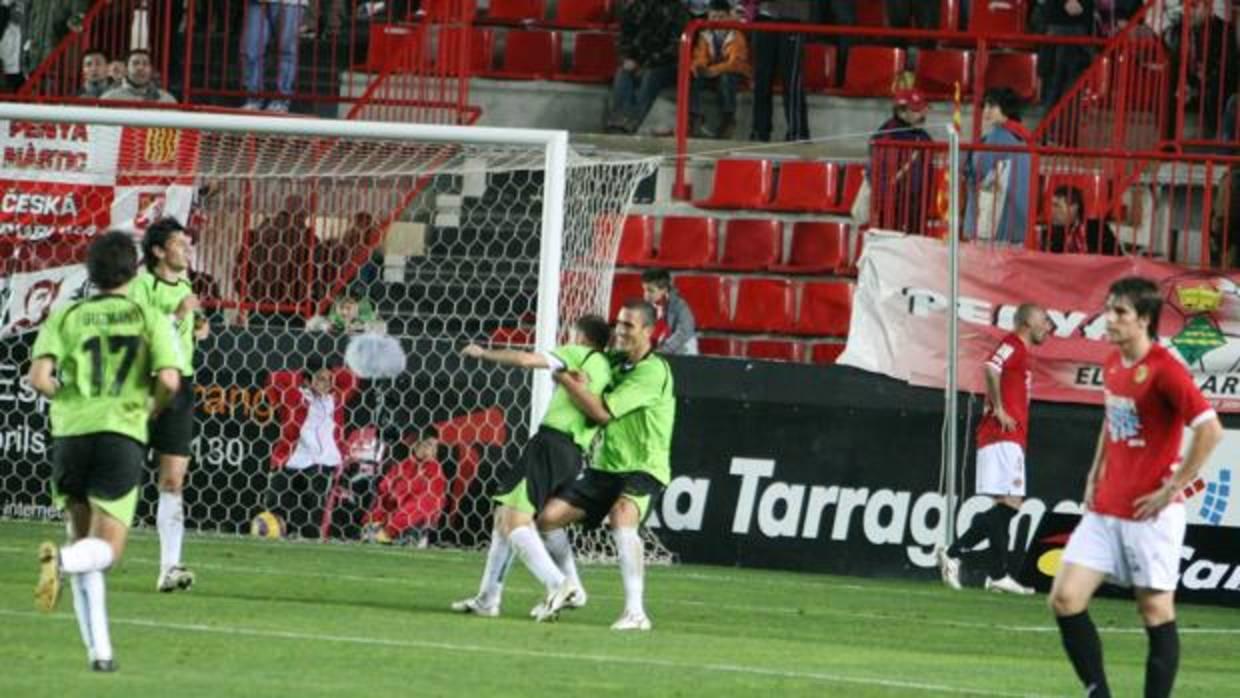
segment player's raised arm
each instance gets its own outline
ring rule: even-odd
[[[461,351],[461,355],[467,357],[507,366],[529,369],[557,370],[563,367],[563,364],[554,365],[547,355],[539,353],[516,350],[500,349],[486,349],[476,344],[471,343]]]

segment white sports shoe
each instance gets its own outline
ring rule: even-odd
[[[558,588],[549,593],[535,616],[536,622],[557,621],[560,610],[572,603],[581,589],[566,579]]]
[[[451,603],[451,610],[460,613],[470,614],[488,618],[500,616],[500,608],[499,604],[489,605],[484,604],[479,596],[476,596]]]
[[[619,619],[611,625],[611,630],[622,631],[648,631],[652,629],[652,624],[648,617],[643,613],[639,614],[625,611]]]
[[[1036,591],[1032,588],[1023,586],[1017,582],[1009,575],[1005,576],[997,580],[987,577],[985,583],[985,590],[1000,593],[1009,593],[1019,595],[1032,595]]]
[[[193,572],[181,566],[173,566],[161,574],[157,581],[157,591],[166,593],[176,591],[187,591],[192,587],[195,581],[195,576]]]
[[[949,556],[945,548],[940,547],[936,549],[936,554],[943,582],[950,588],[956,590],[961,590],[962,586],[960,582],[960,559]]]
[[[582,587],[578,586],[575,594],[569,602],[565,604],[564,608],[572,610],[583,608],[587,603],[588,597],[585,591]],[[534,618],[538,617],[545,605],[545,600],[537,603],[530,611],[530,616]]]

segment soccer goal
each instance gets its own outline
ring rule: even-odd
[[[0,104],[2,198],[0,202],[0,280],[4,312],[0,332],[0,399],[7,401],[0,425],[0,517],[51,517],[46,482],[50,470],[47,407],[23,380],[35,331],[52,307],[86,292],[81,253],[91,236],[108,228],[128,229],[138,241],[151,221],[169,214],[188,224],[195,240],[191,282],[205,306],[210,335],[198,344],[194,382],[197,429],[186,499],[188,528],[206,532],[360,540],[382,495],[400,493],[399,519],[381,538],[431,545],[475,546],[488,536],[493,484],[516,457],[550,397],[549,378],[460,358],[465,343],[545,350],[564,340],[573,319],[588,312],[607,315],[613,266],[623,219],[638,184],[656,170],[654,159],[574,151],[565,132]],[[333,447],[300,448],[306,412],[301,396],[318,373],[331,388]],[[419,443],[437,436],[435,458],[419,458]],[[152,516],[153,484],[144,493],[140,516]],[[303,469],[307,453],[329,466]],[[582,537],[583,553],[595,557],[597,544]]]

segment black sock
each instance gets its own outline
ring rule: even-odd
[[[1146,628],[1149,644],[1146,667],[1145,692],[1146,698],[1165,698],[1171,695],[1179,664],[1179,639],[1175,620],[1160,625]]]
[[[1006,505],[997,503],[992,509],[989,519],[990,563],[990,577],[997,580],[1007,575],[1007,562],[1009,543],[1009,526],[1012,519],[1016,515],[1016,510]]]
[[[1062,643],[1077,675],[1084,686],[1092,691],[1088,694],[1092,698],[1111,698],[1104,672],[1102,646],[1097,630],[1089,616],[1087,610],[1074,615],[1057,617]]]
[[[987,537],[989,530],[989,518],[994,512],[994,507],[974,517],[969,529],[962,535],[948,548],[947,553],[950,557],[958,558],[964,550],[971,549]]]

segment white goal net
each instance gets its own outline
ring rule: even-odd
[[[126,228],[139,239],[146,224],[165,214],[188,223],[196,243],[192,282],[205,307],[211,334],[198,345],[194,380],[196,432],[186,498],[188,528],[221,533],[285,533],[288,537],[459,546],[477,546],[490,534],[491,492],[502,471],[515,462],[550,388],[531,374],[464,359],[458,353],[467,342],[522,348],[549,348],[582,313],[607,314],[613,264],[623,216],[639,182],[656,169],[651,159],[573,152],[558,132],[91,110],[0,105],[3,196],[0,202],[0,399],[6,404],[0,424],[0,517],[51,518],[46,482],[50,469],[46,407],[23,380],[35,331],[50,309],[86,291],[80,253],[92,235],[110,227]],[[306,413],[300,397],[318,375],[335,402],[333,447],[316,451],[329,467],[301,469],[295,457]],[[149,523],[155,499],[153,477],[142,498],[138,517]],[[603,538],[582,537],[582,552],[597,557]]]

